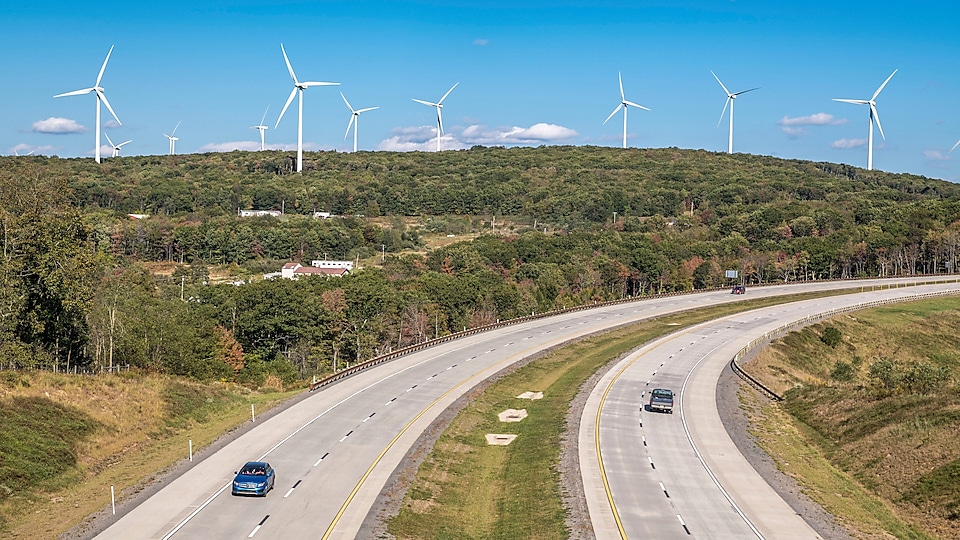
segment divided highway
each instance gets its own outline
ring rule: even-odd
[[[110,539],[149,538],[355,538],[380,491],[409,448],[436,417],[461,395],[506,367],[550,347],[608,328],[682,310],[752,298],[830,289],[888,286],[896,281],[874,280],[752,288],[745,297],[717,291],[618,304],[534,320],[455,340],[393,360],[322,389],[251,430],[178,477],[168,479],[166,487],[108,527],[98,538]],[[740,537],[743,530],[768,538],[789,536],[767,533],[766,507],[775,506],[769,496],[758,507],[739,485],[755,490],[753,478],[736,463],[736,448],[712,456],[714,444],[723,444],[715,403],[716,362],[728,361],[753,333],[809,310],[823,309],[851,296],[820,300],[808,307],[773,307],[767,315],[743,315],[689,330],[647,348],[617,380],[599,384],[610,389],[603,409],[594,404],[592,424],[599,425],[599,439],[609,492],[603,486],[598,457],[583,454],[591,438],[581,440],[581,458],[591,515],[600,538],[686,536],[678,515],[696,538]],[[277,470],[276,489],[264,498],[231,497],[229,485],[236,469],[247,460],[268,460]],[[680,391],[675,415],[640,413],[638,398],[648,379]],[[960,283],[860,293],[910,295],[936,287],[960,292]],[[743,517],[728,517],[734,507]],[[669,497],[658,487],[661,482],[669,489]],[[724,332],[725,325],[738,329],[732,334]],[[797,537],[812,538],[806,530]]]

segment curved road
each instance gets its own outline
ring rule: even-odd
[[[717,405],[716,386],[722,370],[744,345],[782,327],[832,310],[854,308],[868,302],[896,301],[920,294],[958,293],[960,286],[950,283],[831,297],[780,305],[730,316],[686,329],[648,344],[619,363],[599,383],[588,400],[581,423],[579,453],[590,517],[598,538],[702,538],[719,539],[772,538],[809,539],[821,537],[759,475],[742,456],[722,425]],[[653,413],[643,407],[654,387],[670,388],[677,392],[674,414]]]
[[[97,538],[354,538],[385,483],[417,438],[442,411],[468,390],[508,366],[542,350],[611,327],[695,307],[740,301],[744,298],[720,291],[631,302],[534,320],[467,337],[404,356],[320,390],[285,411],[255,427],[177,478],[170,479],[161,491],[113,523]],[[245,460],[268,459],[278,471],[276,489],[265,498],[232,497],[228,489],[233,473]],[[749,289],[747,297],[784,295],[814,290],[851,288],[851,282],[790,285]],[[680,413],[669,420],[688,419],[690,426],[699,429],[701,413],[694,414],[694,395],[710,402],[715,393],[684,389]],[[594,516],[595,503],[590,503],[591,518],[597,520],[598,537],[609,537],[600,508]],[[857,282],[863,289],[894,283],[890,280]],[[696,492],[702,480],[692,477],[689,492]],[[625,449],[636,449],[636,439],[624,439]],[[672,470],[664,460],[656,470]],[[630,505],[615,498],[620,509]],[[687,499],[697,508],[699,499]],[[917,288],[898,289],[909,294]]]

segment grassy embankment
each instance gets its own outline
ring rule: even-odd
[[[272,406],[292,392],[252,392],[236,385],[215,383],[204,384],[174,378],[132,374],[90,377],[48,373],[0,372],[0,537],[52,539],[110,503],[110,486],[114,486],[119,500],[122,492],[188,455],[190,439],[196,452],[249,418],[251,403],[260,411]]]
[[[865,538],[960,538],[960,404],[957,377],[960,373],[960,353],[956,345],[960,330],[960,298],[946,298],[879,308],[843,315],[788,335],[760,353],[747,369],[788,398],[781,407],[746,399],[744,407],[758,415],[753,429],[761,445],[776,459],[780,469],[799,479],[808,494]],[[840,342],[833,348],[822,339],[829,326],[839,330]]]
[[[684,327],[748,309],[813,297],[797,295],[772,299],[752,300],[730,305],[700,309],[643,322],[589,338],[551,352],[493,384],[458,414],[419,469],[416,479],[406,495],[399,514],[388,523],[389,532],[399,538],[463,539],[468,538],[564,538],[566,531],[557,467],[561,437],[569,404],[584,381],[603,365],[650,340]],[[509,425],[507,431],[519,435],[510,446],[488,446],[484,434],[505,431],[496,415],[508,408],[526,408],[529,416],[521,422]],[[544,398],[535,402],[514,397],[526,391],[544,391]]]
[[[857,399],[847,389],[830,393],[839,399],[848,394],[852,402],[821,402],[813,381],[827,382],[836,362],[824,356],[829,347],[819,340],[820,325],[789,336],[771,351],[793,350],[803,340],[813,347],[805,355],[789,362],[764,356],[750,370],[790,375],[789,379],[767,379],[783,392],[802,379],[818,401],[790,391],[785,406],[757,402],[753,391],[743,391],[744,408],[754,414],[755,433],[785,471],[795,476],[812,497],[840,517],[840,521],[862,538],[904,538],[957,537],[946,517],[956,513],[960,483],[956,480],[960,447],[953,444],[958,424],[949,420],[956,415],[960,399],[955,396],[946,408],[935,406],[943,397],[912,398],[891,394],[874,403],[870,389],[861,388]],[[559,443],[569,402],[583,381],[607,362],[647,341],[680,328],[762,303],[749,303],[680,314],[619,329],[552,352],[494,384],[458,415],[421,466],[397,516],[389,522],[389,531],[399,538],[563,538],[566,534],[557,468]],[[845,347],[858,343],[875,344],[859,353],[870,359],[883,354],[906,361],[935,358],[954,366],[960,356],[948,348],[960,328],[960,298],[890,307],[840,318],[867,321],[865,328],[840,327]],[[507,431],[520,435],[510,446],[488,446],[483,435],[504,431],[496,415],[507,408],[526,408],[530,416]],[[827,433],[846,432],[849,444],[837,445],[811,426],[811,418],[829,417],[831,421],[817,426]],[[924,325],[926,316],[940,316],[945,309],[959,314],[941,320],[934,329]],[[543,390],[545,399],[531,402],[514,397],[527,390]],[[942,524],[922,529],[921,522],[939,512]],[[924,456],[935,456],[941,465],[931,471]],[[917,331],[940,342],[928,349],[929,340],[914,336]],[[866,435],[887,432],[891,438],[874,438]],[[873,333],[859,337],[866,328],[874,328]],[[917,354],[906,355],[904,343]],[[893,466],[902,470],[896,474],[887,474]]]

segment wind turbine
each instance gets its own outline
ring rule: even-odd
[[[164,134],[165,137],[169,139],[169,154],[174,156],[175,152],[175,142],[180,139],[174,136],[177,129],[178,129],[180,123],[179,120],[174,130],[173,130],[170,135]]]
[[[114,46],[111,46],[99,72],[94,86],[89,88],[69,92],[56,95],[55,98],[93,93],[97,95],[95,138],[96,142],[95,153],[95,158],[97,163],[101,162],[100,140],[101,126],[101,112],[100,103],[102,100],[119,125],[121,123],[109,103],[104,92],[104,88],[100,87],[101,80]]]
[[[113,149],[112,157],[119,157],[121,148],[123,145],[127,144],[133,140],[128,140],[118,144],[114,144],[107,134],[105,132],[104,135],[107,138],[108,142]]]
[[[442,115],[442,103],[459,83],[458,81],[448,90],[438,102],[434,103],[417,99],[413,99],[413,101],[436,108],[438,119],[437,146],[437,151],[441,151],[441,137],[443,132]]]
[[[734,114],[734,100],[740,95],[757,89],[760,87],[753,88],[735,93],[731,93],[723,84],[715,73],[711,69],[711,72],[726,94],[727,98],[719,120],[718,121],[718,128],[723,117],[726,112],[727,104],[730,108],[729,125],[728,150],[728,154],[733,154],[733,136]]]
[[[628,106],[636,107],[645,110],[650,111],[650,109],[625,99],[622,82],[622,76],[618,71],[618,75],[620,83],[620,88],[621,102],[607,118],[604,122],[605,124],[618,112],[623,108],[623,148],[627,148],[627,110]]]
[[[869,121],[868,144],[868,163],[867,170],[872,170],[873,148],[873,124],[875,120],[882,137],[885,139],[878,114],[875,101],[877,97],[889,81],[896,73],[899,69],[895,69],[891,74],[879,87],[869,100],[841,99],[833,99],[834,101],[857,104],[869,105]]]
[[[341,91],[340,94],[348,108],[349,108],[352,114],[346,130],[344,139],[346,139],[352,125],[354,128],[354,142],[353,151],[357,152],[357,136],[359,120],[359,116],[361,113],[377,109],[380,107],[372,107],[354,110]]]
[[[312,86],[319,86],[340,85],[336,82],[309,82],[311,81],[300,82],[297,78],[286,54],[283,46],[281,42],[281,49],[290,75],[294,83],[294,87],[287,100],[276,123],[275,128],[277,127],[285,112],[296,95],[299,94],[298,99],[299,112],[298,117],[298,143],[297,166],[297,172],[302,172],[303,153],[302,140],[303,94],[303,90]]]
[[[261,142],[260,151],[263,151],[265,148],[264,133],[269,127],[263,124],[268,110],[269,110],[269,105],[266,109],[259,125],[255,126],[251,126],[251,128],[259,130]]]

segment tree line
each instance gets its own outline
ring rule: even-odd
[[[87,161],[37,157],[0,160],[0,222],[4,254],[0,264],[0,365],[6,368],[106,369],[120,365],[205,379],[217,378],[257,384],[271,373],[289,381],[327,372],[434,336],[535,312],[633,296],[727,285],[726,270],[737,270],[746,283],[947,272],[956,269],[960,229],[960,199],[954,184],[835,165],[671,149],[635,150],[560,147],[531,149],[477,148],[456,153],[312,153],[305,175],[288,174],[282,152],[138,157],[106,160],[101,170]],[[377,262],[340,279],[254,280],[241,286],[211,284],[207,268],[231,266],[250,278],[290,260],[306,263],[319,257]],[[477,239],[424,250],[426,233],[483,232]],[[270,209],[283,207],[283,217],[239,218],[236,208]],[[173,279],[160,279],[147,269],[156,261],[174,264]],[[336,219],[313,219],[314,210],[338,214]],[[150,213],[147,219],[130,219],[126,213]]]

